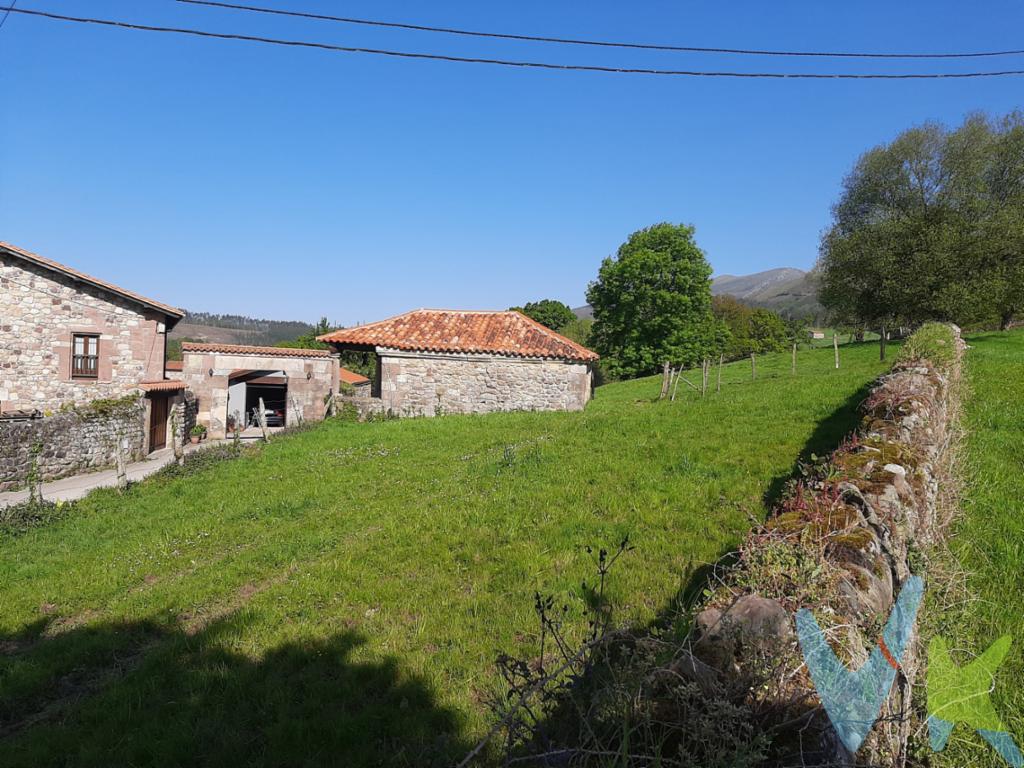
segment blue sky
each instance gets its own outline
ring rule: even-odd
[[[499,308],[549,296],[579,306],[601,260],[639,227],[663,220],[692,223],[716,273],[745,273],[779,266],[810,267],[843,176],[862,151],[923,120],[957,123],[971,110],[1003,112],[1024,106],[1024,78],[892,82],[728,80],[549,72],[312,51],[71,25],[12,14],[0,32],[0,238],[187,309],[311,320],[325,314],[337,323],[367,322],[416,307]],[[920,52],[1020,48],[1024,6],[1018,2],[579,2],[396,2],[389,0],[261,0],[259,4],[369,18],[520,33],[711,46]],[[951,71],[1024,69],[1024,58],[900,62],[805,60],[596,49],[474,39],[285,19],[185,6],[166,0],[19,0],[18,7],[143,22],[402,50],[592,64],[755,71]]]

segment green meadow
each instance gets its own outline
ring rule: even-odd
[[[501,690],[493,661],[502,652],[526,656],[536,651],[535,591],[556,595],[569,606],[569,623],[578,622],[597,570],[590,547],[615,547],[627,534],[635,548],[617,562],[607,591],[617,622],[639,626],[680,620],[704,566],[731,550],[779,493],[801,458],[828,453],[856,423],[856,410],[870,382],[886,369],[874,344],[842,346],[842,368],[834,370],[831,349],[801,350],[794,375],[789,353],[759,357],[755,381],[748,361],[725,366],[719,394],[714,370],[706,398],[681,382],[676,402],[658,401],[659,378],[608,384],[582,413],[519,413],[360,423],[332,420],[182,477],[154,477],[124,493],[97,491],[48,524],[0,540],[0,765],[446,765],[470,748],[491,723],[487,702]],[[997,569],[995,555],[1019,564],[1020,539],[986,536],[993,591],[1021,596],[1020,573]],[[1007,467],[974,502],[975,511],[1022,489]],[[996,432],[972,450],[1019,458],[1020,440],[1007,447]],[[1002,430],[1015,419],[1008,403],[972,417]],[[1006,349],[992,340],[977,371],[1006,364]],[[989,525],[1019,532],[1019,521],[1003,510]],[[998,391],[1019,401],[1021,383],[999,378]]]

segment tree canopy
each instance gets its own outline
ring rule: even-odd
[[[530,302],[521,307],[513,307],[509,309],[518,311],[545,326],[556,331],[564,327],[577,318],[570,307],[562,302],[551,299],[544,299],[536,302]]]
[[[590,344],[602,357],[609,373],[617,377],[639,376],[656,372],[666,362],[690,367],[706,356],[715,354],[721,342],[721,329],[711,313],[710,266],[694,238],[694,227],[661,223],[633,233],[620,247],[616,255],[603,260],[596,280],[589,285],[586,298],[593,308],[594,320],[590,336]]]
[[[754,353],[763,353],[780,351],[786,348],[791,332],[786,322],[780,315],[766,308],[755,308],[743,303],[730,295],[713,296],[712,307],[715,316],[728,330],[723,351],[727,358],[735,359]]]
[[[1003,327],[1024,307],[1024,114],[1015,112],[999,120],[975,114],[954,131],[935,124],[926,124],[903,132],[891,143],[873,148],[860,158],[844,182],[841,196],[833,208],[833,223],[823,237],[817,269],[821,301],[837,324],[879,328],[896,324],[912,325],[929,320],[950,320],[964,324],[998,320]]]

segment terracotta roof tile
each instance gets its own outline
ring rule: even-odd
[[[0,240],[0,249],[5,250],[14,256],[52,271],[61,273],[76,280],[90,284],[152,309],[155,309],[164,314],[175,323],[185,315],[184,310],[158,302],[122,288],[113,284],[78,271],[52,260]]]
[[[339,367],[339,377],[342,382],[353,385],[369,383],[371,379],[342,367]]]
[[[182,352],[233,354],[276,357],[307,357],[326,358],[332,355],[331,350],[238,345],[192,342],[182,342]]]
[[[322,341],[342,347],[350,346],[363,347],[373,346],[412,351],[491,354],[518,357],[588,361],[598,360],[597,354],[516,311],[468,311],[419,309],[385,320],[347,329],[342,329],[317,338]]]
[[[165,363],[165,371],[183,371],[183,361],[179,360],[167,360]]]
[[[159,381],[142,382],[138,385],[140,389],[148,392],[159,391],[174,391],[181,390],[186,388],[186,384],[182,381],[170,380],[163,380]]]

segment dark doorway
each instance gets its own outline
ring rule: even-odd
[[[251,415],[250,421],[252,425],[256,425],[255,415],[259,409],[260,399],[263,398],[267,427],[282,427],[286,425],[287,419],[287,384],[267,384],[248,382],[246,386],[246,413]]]
[[[153,395],[151,399],[149,433],[149,450],[152,452],[166,447],[167,435],[168,399],[167,395]]]

